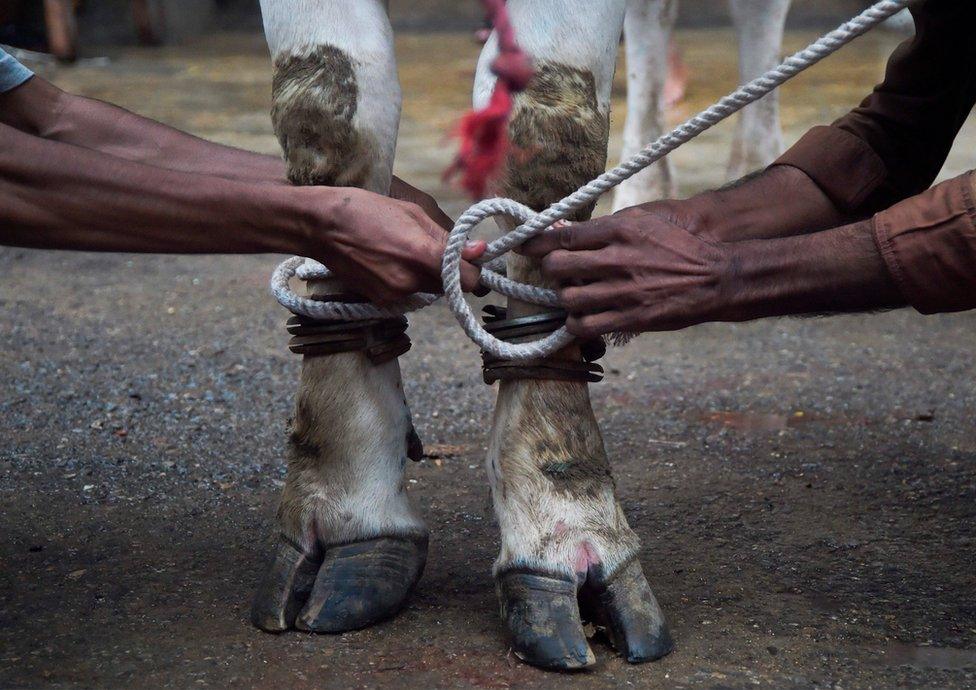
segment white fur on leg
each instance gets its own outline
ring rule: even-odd
[[[640,541],[630,528],[616,499],[600,432],[592,413],[586,385],[568,384],[559,392],[575,414],[570,414],[544,403],[546,392],[541,389],[552,382],[513,381],[500,384],[487,458],[487,466],[501,538],[501,549],[495,564],[495,571],[517,567],[584,579],[590,566],[598,566],[609,576],[636,555]],[[563,463],[584,463],[589,469],[563,483],[550,468]],[[576,438],[571,444],[561,443],[568,435]]]
[[[407,461],[407,439],[412,430],[410,414],[401,386],[399,366],[396,360],[376,366],[360,353],[343,353],[326,357],[309,357],[304,360],[290,451],[289,473],[280,511],[283,525],[291,538],[310,549],[316,539],[321,543],[340,543],[382,536],[425,534],[426,528],[411,506],[403,482],[404,467]]]
[[[791,0],[729,0],[739,40],[739,67],[741,83],[746,83],[777,65],[781,61],[782,40],[785,22]],[[746,107],[738,116],[729,165],[729,178],[734,179],[771,164],[782,152],[783,143],[779,115],[778,90]]]
[[[668,54],[670,38],[677,10],[677,0],[629,0],[624,28],[627,64],[627,113],[624,126],[621,160],[626,160],[663,134],[665,121],[664,93],[668,70]],[[613,211],[673,196],[675,191],[674,167],[666,157],[626,181],[615,190]]]
[[[265,29],[276,70],[275,127],[284,147],[292,178],[328,184],[330,177],[384,194],[389,191],[401,100],[386,4],[379,0],[261,0]],[[289,471],[279,511],[282,531],[305,548],[318,544],[339,543],[381,536],[426,534],[426,528],[411,507],[402,482],[412,426],[396,360],[375,367],[362,352],[304,359],[289,453]],[[342,289],[337,283],[316,282],[308,286],[312,294]]]
[[[314,53],[320,46],[331,46],[351,58],[356,81],[357,102],[352,124],[357,131],[373,135],[376,145],[373,173],[364,187],[382,193],[389,191],[402,99],[396,68],[392,30],[386,10],[386,2],[378,0],[261,0],[264,28],[273,63],[292,56],[304,57]]]
[[[626,0],[594,0],[582,3],[571,0],[509,0],[508,7],[519,44],[534,60],[560,63],[592,72],[595,84],[598,109],[604,112],[609,112],[611,89]],[[481,52],[476,71],[473,93],[473,103],[476,108],[482,108],[487,104],[496,80],[490,71],[490,64],[497,54],[497,38],[493,32]]]

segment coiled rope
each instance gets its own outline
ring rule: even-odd
[[[545,357],[571,343],[575,339],[563,326],[544,338],[526,343],[508,343],[493,336],[485,330],[464,298],[460,280],[461,254],[470,232],[486,218],[507,215],[522,224],[488,245],[486,253],[478,262],[482,267],[481,282],[502,295],[541,306],[556,307],[560,304],[555,291],[514,281],[504,276],[500,257],[596,200],[607,192],[713,126],[764,96],[908,6],[913,0],[882,0],[785,60],[778,66],[739,88],[650,144],[626,161],[606,172],[540,213],[511,199],[496,198],[480,201],[469,208],[457,221],[449,236],[443,256],[442,279],[448,305],[468,337],[485,351],[501,359],[522,360]],[[419,309],[435,301],[439,295],[419,293],[394,306],[384,307],[361,303],[321,302],[300,297],[289,288],[289,280],[296,275],[303,280],[319,280],[333,277],[328,268],[315,261],[294,256],[278,266],[271,279],[271,289],[278,302],[291,311],[311,318],[355,320],[391,317]]]

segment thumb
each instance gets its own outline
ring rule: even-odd
[[[462,252],[462,259],[460,269],[462,289],[467,292],[473,292],[476,294],[486,294],[486,288],[482,289],[480,282],[481,269],[471,262],[482,256],[485,252],[487,248],[487,243],[482,240],[470,240],[466,242]]]
[[[487,248],[487,243],[482,240],[468,240],[465,245],[462,251],[462,259],[466,261],[473,261],[481,257],[485,252]]]

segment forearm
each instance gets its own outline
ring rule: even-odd
[[[176,172],[121,159],[79,147],[35,137],[0,124],[0,244],[30,247],[116,251],[202,253],[301,252],[306,243],[305,223],[296,216],[287,196],[295,189]]]
[[[278,157],[263,155],[209,142],[113,105],[100,101],[66,93],[40,78],[35,77],[22,86],[0,97],[0,122],[47,139],[90,149],[136,162],[177,171],[218,176],[229,179],[265,183],[286,183],[284,163]]]
[[[739,242],[729,247],[729,278],[723,288],[724,320],[737,321],[774,316],[860,312],[905,306],[905,301],[894,282],[876,246],[871,221],[865,221],[839,228],[787,238]]]
[[[722,242],[780,238],[810,233],[840,226],[855,220],[841,212],[809,177],[799,169],[784,165],[777,165],[721,189],[704,192],[694,199],[703,211],[698,227]]]

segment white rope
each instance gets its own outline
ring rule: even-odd
[[[914,0],[882,0],[787,59],[778,66],[739,88],[650,144],[626,161],[606,172],[539,214],[512,199],[499,198],[484,200],[470,207],[457,221],[449,236],[443,257],[442,280],[449,307],[470,339],[492,355],[509,360],[520,360],[544,357],[571,343],[574,337],[563,327],[544,338],[527,343],[515,344],[499,340],[485,330],[465,300],[460,282],[461,254],[470,232],[482,221],[493,216],[508,216],[522,224],[488,245],[487,253],[478,261],[482,267],[481,282],[501,294],[529,303],[546,306],[560,306],[555,291],[510,280],[500,273],[498,258],[595,201],[602,195],[708,129],[771,92],[784,83],[908,6]],[[383,308],[372,305],[314,301],[302,298],[289,289],[288,280],[297,273],[304,280],[319,280],[331,277],[331,273],[320,263],[294,256],[280,265],[272,276],[271,289],[278,301],[291,311],[314,318],[355,320],[394,316],[426,306],[437,299],[437,295],[417,293],[402,304]]]

